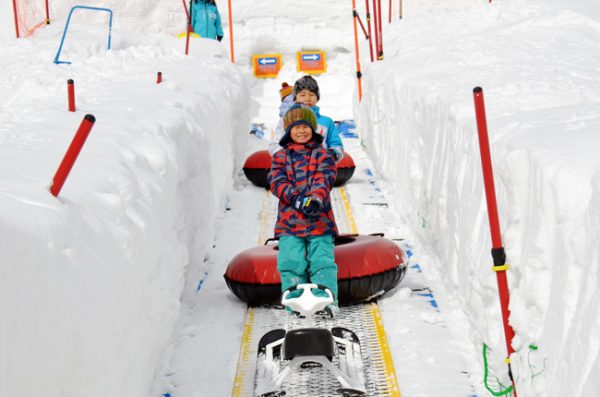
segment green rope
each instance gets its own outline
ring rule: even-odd
[[[506,387],[494,376],[495,380],[499,386],[503,390],[496,391],[490,386],[488,376],[489,378],[489,369],[487,355],[488,346],[484,343],[483,346],[484,373],[484,385],[486,388],[492,395],[497,397],[506,395],[512,393],[513,387],[512,385]]]
[[[546,367],[546,359],[545,357],[543,361],[542,364],[543,367],[537,372],[535,372],[535,367],[532,365],[531,360],[531,355],[532,351],[535,351],[539,349],[536,345],[530,344],[529,347],[529,351],[527,357],[528,364],[531,375],[531,382],[533,382],[533,379],[544,372]]]

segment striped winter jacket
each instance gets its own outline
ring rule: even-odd
[[[275,227],[275,236],[290,236],[303,237],[325,235],[337,235],[338,232],[330,202],[330,191],[335,180],[337,171],[334,160],[324,147],[314,141],[302,145],[291,143],[273,155],[272,166],[269,176],[269,181],[272,193],[279,198],[278,218]],[[317,196],[323,203],[322,213],[317,217],[309,217],[291,207],[291,202],[296,194]]]

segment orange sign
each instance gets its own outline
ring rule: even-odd
[[[254,76],[260,78],[272,78],[277,77],[282,65],[281,58],[281,54],[256,54],[258,55],[253,55],[252,60]]]
[[[326,59],[324,51],[302,51],[297,53],[297,71],[306,73],[311,74],[320,74],[326,72]]]

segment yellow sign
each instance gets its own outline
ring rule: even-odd
[[[256,54],[258,55],[253,55],[252,60],[254,76],[260,78],[272,78],[277,77],[282,65],[281,58],[281,54]]]
[[[316,50],[317,51],[303,51],[297,52],[297,72],[304,72],[308,74],[320,74],[326,72],[326,59],[325,52]]]

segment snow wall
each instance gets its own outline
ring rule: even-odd
[[[0,119],[15,127],[12,133],[3,130],[2,194],[0,198],[0,387],[0,396],[146,396],[179,313],[180,297],[187,271],[203,273],[203,259],[213,240],[215,219],[222,209],[224,195],[241,165],[246,139],[236,139],[247,135],[249,94],[246,81],[221,44],[211,40],[195,40],[189,57],[183,55],[183,40],[114,31],[111,52],[83,27],[73,34],[65,55],[74,64],[57,66],[50,62],[63,29],[55,23],[37,32],[32,39],[8,40],[2,50],[10,54],[28,53],[4,65]],[[84,114],[93,112],[97,121],[58,199],[48,193],[49,184]],[[66,79],[75,79],[77,113],[66,112]],[[158,69],[163,72],[163,84],[155,84]]]
[[[472,90],[476,85],[484,88],[503,242],[511,269],[507,272],[511,294],[512,324],[518,335],[513,344],[519,353],[512,359],[520,396],[588,396],[598,394],[600,334],[600,303],[598,269],[600,254],[600,191],[598,81],[595,76],[592,43],[600,42],[599,22],[573,10],[548,9],[539,2],[502,2],[501,7],[485,6],[455,17],[451,13],[433,14],[413,24],[410,19],[385,30],[386,61],[366,66],[363,99],[357,110],[358,129],[371,156],[386,180],[398,209],[428,246],[417,248],[421,252],[439,254],[427,271],[440,277],[448,291],[455,296],[471,322],[473,343],[479,347],[484,341],[497,351],[496,361],[501,362],[505,351],[495,272],[491,271],[491,241],[483,185]],[[528,349],[531,343],[539,348],[535,351]]]
[[[15,29],[14,24],[12,4],[8,1],[3,1],[5,2],[0,2],[0,39],[5,39],[10,37],[15,38]]]

